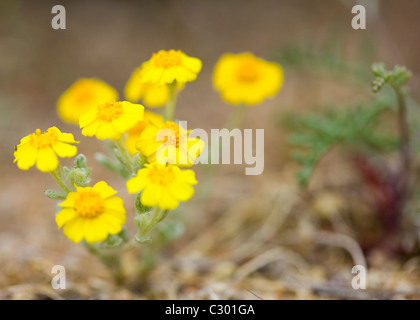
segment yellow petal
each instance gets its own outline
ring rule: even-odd
[[[167,86],[157,86],[152,84],[148,84],[146,89],[143,94],[143,101],[145,105],[152,108],[154,107],[158,107],[162,106],[167,102],[169,95]]]
[[[102,140],[110,139],[113,140],[120,140],[123,135],[123,133],[118,131],[111,123],[104,122],[99,125],[99,126],[95,135],[97,139]]]
[[[52,148],[48,147],[47,148],[43,148],[38,150],[38,152],[36,164],[38,169],[42,172],[49,172],[53,171],[57,168],[58,164],[58,159],[55,153]]]
[[[93,123],[97,118],[97,113],[96,109],[93,109],[88,112],[87,113],[80,116],[79,121],[80,128],[82,128],[88,126],[88,125]]]
[[[141,75],[142,71],[141,67],[139,67],[134,70],[125,87],[124,92],[126,99],[132,102],[136,102],[139,101],[144,91],[144,84],[143,84]]]
[[[110,212],[106,211],[101,214],[101,216],[97,218],[100,219],[103,225],[106,229],[108,233],[114,235],[119,233],[122,229],[123,225],[125,222],[125,214],[121,217],[115,216],[114,212]]]
[[[67,223],[64,226],[63,230],[63,234],[72,241],[76,243],[80,242],[83,239],[84,235],[84,227],[85,221],[88,219],[81,218],[80,216],[71,220]]]
[[[192,170],[180,170],[180,171],[178,174],[178,178],[179,180],[189,184],[193,184],[193,185],[198,183],[195,177],[195,172]]]
[[[190,199],[193,195],[194,193],[194,189],[190,184],[182,182],[176,182],[178,183],[173,183],[169,185],[169,189],[170,189],[175,198],[181,201],[186,201]]]
[[[34,147],[30,145],[25,145],[21,147],[18,146],[18,150],[14,153],[15,157],[14,163],[15,162],[17,162],[17,165],[19,169],[23,170],[27,170],[35,164],[37,158],[38,152],[38,150]]]
[[[77,193],[75,192],[69,192],[65,200],[58,205],[62,207],[67,207],[69,208],[74,207],[75,199],[77,195]]]
[[[140,192],[144,187],[144,181],[143,181],[136,176],[128,180],[126,184],[127,190],[128,192],[133,194],[136,193]]]
[[[91,123],[84,127],[83,128],[81,133],[85,136],[91,137],[95,135],[98,130],[99,126],[100,128],[101,122],[99,121],[95,121]]]
[[[60,117],[63,121],[78,124],[80,116],[86,113],[93,108],[100,102],[111,102],[118,99],[118,92],[106,83],[100,80],[92,78],[83,78],[78,80],[60,96],[57,102],[57,110]]]
[[[117,193],[118,192],[111,187],[104,181],[100,181],[93,186],[93,190],[99,193],[103,199],[109,198]]]
[[[165,194],[160,197],[158,203],[158,207],[163,210],[171,210],[176,208],[179,204],[179,202],[175,196],[168,190]]]
[[[120,198],[115,196],[106,199],[104,205],[106,210],[107,209],[112,210],[112,211],[121,212],[125,214],[124,201]]]
[[[200,72],[202,67],[202,61],[199,59],[198,58],[185,56],[183,60],[183,65],[194,73],[196,74]]]
[[[59,230],[62,226],[78,216],[77,211],[72,208],[64,208],[58,212],[55,218],[57,224]]]
[[[60,133],[58,137],[58,141],[66,143],[79,143],[79,141],[75,141],[73,134],[69,133]]]
[[[140,134],[129,134],[127,138],[125,139],[125,143],[127,150],[130,154],[131,155],[138,153],[138,150],[136,148],[136,144]]]
[[[109,234],[109,232],[107,226],[100,217],[95,218],[91,219],[86,219],[84,226],[84,239],[89,243],[95,243],[103,241],[107,239]]]
[[[60,142],[56,142],[52,147],[53,149],[59,157],[72,157],[76,155],[77,151],[77,147],[66,143]]]
[[[151,207],[158,205],[159,201],[160,201],[160,197],[164,196],[164,191],[160,186],[153,184],[149,184],[142,192],[140,198],[141,202],[144,206]]]
[[[148,157],[156,152],[158,149],[163,143],[162,141],[156,141],[156,137],[159,130],[158,128],[153,125],[148,125],[143,131],[137,141],[136,145],[136,149],[138,149],[142,155]]]

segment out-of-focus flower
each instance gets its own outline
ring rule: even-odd
[[[134,177],[127,181],[127,188],[129,193],[137,193],[141,191],[140,201],[144,206],[151,207],[155,207],[156,206],[163,210],[169,210],[174,209],[179,205],[179,201],[187,201],[193,196],[194,192],[192,185],[197,184],[194,171],[192,170],[182,170],[175,166],[167,166],[156,163],[152,164],[146,164],[145,168],[139,170],[136,177]]]
[[[190,167],[192,166],[204,147],[204,142],[198,138],[193,138],[189,136],[190,131],[188,131],[175,123],[170,121],[158,122],[151,123],[143,130],[138,139],[136,144],[136,148],[142,155],[146,156],[149,163],[159,162],[160,164],[167,163],[177,165],[180,167]]]
[[[222,97],[227,103],[236,104],[256,105],[260,103],[265,99],[269,97],[273,97],[280,89],[283,83],[283,71],[279,64],[273,62],[269,62],[257,57],[250,53],[246,52],[238,54],[225,54],[220,58],[215,67],[213,75],[213,83],[215,88],[220,92]]]
[[[132,102],[137,102],[141,99],[146,106],[151,107],[159,107],[164,105],[167,101],[169,97],[169,94],[167,86],[158,86],[154,84],[147,84],[143,83],[141,75],[142,69],[140,66],[139,68],[135,69],[127,83],[125,87],[125,95],[126,99]]]
[[[111,102],[101,103],[87,113],[81,116],[79,121],[80,127],[82,130],[82,134],[90,137],[95,135],[97,139],[102,140],[108,139],[115,140],[119,140],[127,131],[135,126],[139,121],[143,120],[144,108],[142,105],[135,104],[125,101],[120,102]]]
[[[125,141],[126,147],[131,156],[139,152],[136,148],[136,143],[142,133],[148,124],[153,124],[157,126],[164,122],[162,116],[153,112],[145,111],[143,120],[138,122],[135,126],[128,131],[128,135]]]
[[[103,241],[107,239],[109,235],[115,235],[121,232],[123,225],[126,220],[126,213],[122,199],[116,196],[114,196],[117,192],[105,182],[103,181],[97,183],[92,187],[76,187],[76,192],[69,192],[65,201],[59,204],[62,208],[57,214],[55,219],[59,229],[64,226],[63,231],[64,235],[72,241],[77,243],[84,239],[89,243],[94,243]]]
[[[14,158],[15,156],[14,162],[17,162],[18,169],[27,170],[35,164],[40,171],[45,172],[50,172],[55,170],[58,166],[58,160],[57,156],[62,157],[72,157],[76,155],[77,151],[77,147],[70,144],[71,143],[80,143],[74,140],[74,136],[70,133],[62,133],[57,127],[52,127],[43,133],[38,128],[35,133],[30,134],[21,139],[20,144],[15,147]]]
[[[200,59],[188,56],[180,50],[168,50],[170,51],[161,50],[158,52],[153,54],[150,60],[143,63],[141,67],[141,71],[139,75],[141,78],[143,83],[152,84],[159,86],[167,84],[171,84],[175,81],[181,84],[195,80],[202,67],[202,63]]]
[[[59,98],[57,102],[57,108],[58,114],[63,121],[78,124],[80,116],[87,113],[91,109],[101,102],[110,102],[118,100],[118,92],[112,87],[106,83],[100,80],[92,78],[83,78],[78,80],[69,87]]]

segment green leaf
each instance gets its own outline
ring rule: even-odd
[[[55,200],[61,200],[66,199],[67,195],[65,192],[58,191],[50,189],[49,189],[45,191],[45,195],[49,198]]]
[[[306,187],[312,174],[321,158],[335,145],[345,145],[360,146],[371,149],[383,151],[395,150],[398,145],[397,139],[389,136],[378,130],[376,124],[378,117],[390,108],[387,99],[379,99],[369,104],[351,108],[338,110],[329,108],[324,114],[308,114],[294,119],[287,117],[288,121],[284,124],[292,131],[288,139],[289,144],[295,149],[292,157],[302,166],[297,177],[301,186]]]

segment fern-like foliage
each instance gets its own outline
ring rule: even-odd
[[[327,151],[336,145],[340,144],[340,146],[346,145],[361,146],[383,152],[394,150],[398,147],[398,139],[378,130],[376,123],[379,116],[389,109],[390,102],[383,100],[376,100],[369,104],[346,110],[329,109],[325,114],[309,114],[304,116],[289,118],[283,123],[293,131],[289,137],[289,142],[296,150],[293,156],[295,160],[301,164],[301,168],[298,174],[298,180],[302,187],[307,186],[309,180],[317,164]]]

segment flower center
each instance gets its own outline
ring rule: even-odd
[[[57,142],[58,138],[57,134],[53,131],[50,131],[42,133],[40,129],[37,129],[36,132],[31,135],[31,141],[30,143],[34,146],[39,149],[47,148]]]
[[[88,218],[93,218],[102,213],[104,209],[104,201],[101,197],[99,193],[92,190],[86,191],[79,191],[75,200],[75,208],[78,214],[83,217]]]
[[[98,106],[98,119],[105,122],[111,122],[119,117],[120,117],[123,112],[122,102],[115,102],[109,103],[111,102],[107,102],[99,105]]]
[[[77,92],[76,101],[78,104],[82,104],[90,102],[94,98],[94,94],[91,86],[86,83],[79,83],[77,88]]]
[[[176,147],[180,147],[178,146],[183,142],[186,135],[186,131],[185,133],[181,131],[181,135],[179,131],[183,129],[173,122],[167,121],[164,126],[163,128],[172,130],[174,132],[175,136],[171,135],[172,136],[166,136],[164,139],[164,143],[166,143],[169,145],[176,145]]]
[[[252,59],[245,59],[240,65],[238,69],[237,70],[237,79],[243,82],[252,82],[256,81],[259,75],[257,63]]]
[[[157,165],[152,165],[150,168],[149,172],[148,177],[153,184],[166,185],[172,183],[175,178],[175,174],[173,171],[173,167],[169,166],[170,167],[160,167]]]
[[[157,53],[154,53],[152,57],[154,63],[156,67],[161,67],[166,69],[169,68],[173,67],[178,66],[181,64],[181,54],[180,50],[176,51],[172,49],[168,51],[162,50]]]

